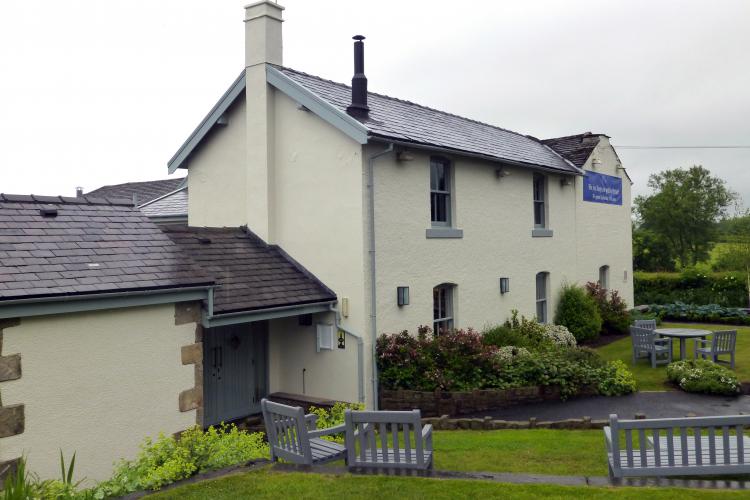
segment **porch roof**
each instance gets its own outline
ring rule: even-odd
[[[336,300],[336,294],[276,245],[269,245],[245,227],[224,228],[191,227],[174,225],[161,227],[166,235],[192,258],[200,268],[215,278],[217,286],[214,293],[213,311],[218,315],[239,312],[319,303]]]

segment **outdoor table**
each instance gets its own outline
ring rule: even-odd
[[[699,338],[704,339],[713,333],[712,331],[706,330],[682,328],[663,328],[654,330],[655,333],[663,337],[666,337],[679,339],[680,345],[680,359],[682,360],[686,359],[686,341],[690,338]]]

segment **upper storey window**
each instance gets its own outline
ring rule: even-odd
[[[450,227],[452,219],[451,208],[451,166],[448,160],[441,158],[431,158],[430,163],[430,189],[431,211],[431,221],[433,226],[441,226]]]

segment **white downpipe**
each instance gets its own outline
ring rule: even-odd
[[[389,153],[394,150],[394,144],[390,143],[387,148],[368,157],[367,188],[369,195],[368,218],[370,267],[370,317],[372,336],[372,374],[373,396],[373,409],[378,411],[378,387],[377,354],[376,349],[377,329],[376,306],[377,305],[376,294],[377,289],[376,284],[375,232],[374,164],[376,159]]]

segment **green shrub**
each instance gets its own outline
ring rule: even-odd
[[[139,490],[154,490],[176,481],[187,478],[197,473],[247,462],[255,458],[268,457],[269,451],[262,433],[250,433],[238,430],[236,426],[223,424],[218,427],[211,427],[205,432],[196,427],[183,432],[179,439],[161,434],[155,441],[147,437],[141,446],[141,450],[135,460],[123,460],[116,466],[113,476],[108,480],[97,484],[92,490],[94,497],[98,499],[124,495]]]
[[[696,359],[675,362],[667,365],[667,376],[670,381],[678,385],[683,391],[690,392],[723,395],[737,395],[742,388],[735,374],[729,369],[707,360]]]
[[[316,424],[316,429],[323,429],[333,427],[344,423],[344,414],[346,409],[357,410],[361,411],[365,409],[365,405],[361,403],[352,403],[336,402],[330,410],[313,406],[309,408],[310,413],[315,414],[318,418]],[[322,437],[324,439],[340,443],[344,442],[344,432],[336,434]]]
[[[656,315],[660,318],[681,321],[686,321],[720,323],[738,325],[750,325],[750,316],[744,310],[737,308],[726,308],[716,304],[700,305],[687,304],[678,302],[673,304],[659,305],[649,305],[649,313]]]
[[[748,296],[744,273],[738,272],[729,272],[705,273],[690,268],[680,273],[656,273],[634,272],[634,291],[636,304],[666,304],[678,302],[697,304],[716,304],[726,307],[744,307],[748,305]]]
[[[627,305],[619,295],[618,290],[608,290],[601,287],[599,283],[590,282],[586,284],[586,291],[594,300],[598,308],[602,321],[601,334],[607,335],[628,334],[631,321],[630,314],[627,309]]]
[[[603,322],[595,301],[584,289],[576,285],[563,285],[555,316],[555,323],[567,327],[579,343],[597,339]]]
[[[624,362],[620,360],[616,360],[606,364],[600,371],[600,377],[597,388],[599,394],[607,396],[612,396],[628,394],[636,391],[637,387],[636,379],[632,372],[628,369]]]
[[[505,325],[499,325],[483,331],[482,339],[485,344],[498,347],[510,346],[521,347],[536,347],[538,344],[538,339],[532,339],[518,330]]]

